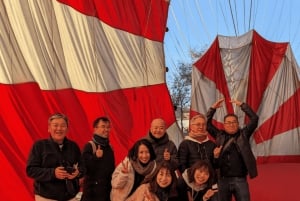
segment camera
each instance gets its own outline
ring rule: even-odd
[[[67,161],[63,160],[61,163],[61,164],[64,168],[65,171],[67,171],[67,173],[72,174],[74,172],[75,172],[77,166],[73,165],[71,165],[71,163]]]
[[[67,166],[63,168],[68,172],[66,173],[73,174],[71,173],[75,172],[76,169],[74,167],[70,166]]]

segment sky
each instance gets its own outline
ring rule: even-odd
[[[212,42],[216,39],[217,35],[230,36],[239,36],[254,29],[264,38],[270,41],[277,42],[290,42],[293,52],[298,64],[300,61],[300,0],[170,0],[170,4],[167,24],[168,30],[165,35],[164,44],[165,51],[166,65],[169,69],[167,76],[167,81],[171,80],[176,68],[180,62],[185,63],[192,63],[190,52],[193,50],[199,51],[208,49]]]

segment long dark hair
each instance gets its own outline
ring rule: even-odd
[[[150,176],[146,177],[143,183],[148,183],[150,184],[150,188],[149,191],[155,194],[159,197],[158,194],[159,190],[160,192],[162,189],[158,184],[156,180],[158,174],[161,169],[165,169],[170,172],[172,180],[170,185],[164,189],[163,190],[164,192],[168,194],[168,197],[174,197],[178,195],[177,192],[177,177],[169,161],[164,161],[163,162],[159,164],[155,170]]]
[[[138,150],[140,146],[140,145],[144,145],[148,148],[150,155],[150,161],[152,161],[156,159],[156,155],[153,148],[151,143],[146,139],[141,139],[137,141],[132,147],[129,151],[128,154],[128,158],[134,161],[137,161],[138,157]]]

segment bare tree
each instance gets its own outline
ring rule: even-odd
[[[179,62],[175,73],[173,73],[173,78],[171,82],[170,88],[170,92],[174,107],[178,110],[179,110],[180,118],[180,126],[182,133],[185,133],[186,131],[183,124],[184,116],[184,111],[189,109],[190,107],[191,90],[192,80],[192,75],[191,77],[192,70],[192,66],[193,62],[200,58],[202,55],[204,51],[204,49],[200,50],[202,51],[191,50],[190,54],[191,56],[192,62],[189,63]]]
[[[183,120],[184,118],[184,109],[189,108],[190,103],[191,85],[191,75],[192,65],[190,64],[179,63],[177,70],[174,74],[170,89],[171,93],[171,97],[175,108],[179,109],[180,119],[180,127],[182,132],[184,132]]]

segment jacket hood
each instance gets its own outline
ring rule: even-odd
[[[184,180],[187,185],[187,186],[196,191],[199,191],[204,189],[208,186],[207,185],[206,183],[200,186],[195,185],[195,183],[193,182],[189,182],[188,177],[188,169],[187,169],[183,172],[182,176]]]
[[[201,144],[205,142],[209,141],[208,135],[207,137],[206,135],[206,139],[201,142],[200,142],[194,138],[193,138],[189,136],[185,136],[185,138],[183,139],[188,140],[199,143],[200,144]]]

